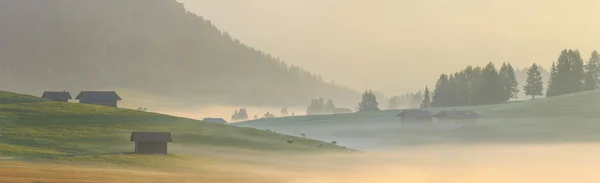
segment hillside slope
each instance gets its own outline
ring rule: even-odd
[[[306,133],[308,137],[327,141],[336,140],[342,145],[354,148],[363,149],[394,148],[409,145],[419,145],[447,143],[549,143],[572,142],[600,142],[600,91],[592,91],[536,100],[494,105],[464,107],[455,109],[473,110],[482,116],[475,125],[469,126],[454,130],[444,130],[437,124],[425,125],[403,125],[394,117],[401,110],[392,110],[368,113],[360,113],[312,116],[304,116],[270,119],[262,119],[239,123],[238,126],[273,129],[286,134],[295,135]],[[430,110],[434,112],[442,110],[438,108]]]
[[[241,151],[258,151],[264,153],[295,153],[341,151],[349,151],[347,149],[331,145],[325,142],[295,137],[248,128],[242,128],[224,124],[219,124],[138,111],[82,104],[51,102],[37,98],[12,93],[0,92],[0,129],[3,133],[0,139],[0,157],[4,156],[24,158],[42,159],[106,161],[113,163],[134,163],[151,164],[155,161],[148,157],[123,156],[118,154],[133,151],[133,143],[128,141],[132,131],[165,131],[172,132],[174,140],[169,146],[170,152],[178,156],[197,155],[197,153],[212,149],[229,149],[222,152],[233,153]],[[317,148],[319,144],[324,144],[324,148]],[[295,140],[291,145],[286,140]]]
[[[69,0],[21,0],[19,1],[0,1],[0,80],[3,84],[3,89],[23,93],[37,94],[45,90],[68,90],[72,91],[114,89],[128,89],[188,101],[207,98],[218,98],[219,100],[204,100],[199,102],[208,102],[241,105],[303,105],[313,97],[331,98],[340,103],[347,100],[355,101],[359,94],[349,89],[322,81],[318,75],[312,74],[296,66],[290,66],[273,56],[244,44],[217,28],[209,21],[187,11],[183,5],[173,0],[113,0],[91,1]]]

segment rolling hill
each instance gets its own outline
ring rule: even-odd
[[[332,145],[326,142],[294,137],[260,130],[206,122],[146,112],[82,104],[54,102],[30,96],[6,92],[0,92],[0,129],[2,133],[0,140],[0,157],[14,157],[29,160],[44,160],[56,162],[93,162],[107,164],[138,165],[148,166],[179,163],[187,158],[205,158],[208,162],[212,158],[216,158],[215,154],[230,154],[230,157],[223,157],[222,161],[235,159],[235,155],[248,155],[254,152],[261,154],[288,154],[316,152],[340,152],[352,150]],[[161,157],[122,154],[133,151],[133,144],[128,140],[132,131],[168,131],[173,133],[174,143],[169,145],[169,150],[172,155]],[[286,140],[295,140],[291,145]],[[321,148],[316,147],[321,144],[325,145]]]
[[[67,90],[71,91],[92,90],[128,90],[150,94],[153,96],[170,98],[175,103],[188,103],[273,106],[278,107],[286,105],[304,105],[314,97],[333,98],[338,104],[349,100],[353,106],[359,94],[348,88],[323,81],[319,75],[311,73],[297,66],[290,66],[275,56],[244,44],[227,33],[218,29],[208,20],[186,11],[184,5],[173,0],[113,0],[91,1],[69,0],[20,0],[20,1],[0,1],[0,80],[3,84],[1,89],[21,93],[38,94],[45,90]]]
[[[238,126],[272,129],[285,134],[296,135],[306,133],[307,137],[326,141],[337,140],[339,144],[354,148],[366,150],[371,149],[379,149],[396,148],[415,145],[442,144],[464,144],[481,143],[485,144],[504,143],[515,144],[538,143],[593,142],[600,142],[600,91],[591,91],[535,100],[493,105],[463,107],[455,109],[473,110],[482,116],[475,125],[464,127],[460,129],[448,131],[440,129],[437,125],[402,125],[394,117],[401,110],[390,110],[377,112],[293,117],[269,119],[262,119],[238,123]],[[430,109],[434,112],[444,109]]]

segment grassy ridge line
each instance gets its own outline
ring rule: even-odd
[[[295,137],[249,128],[237,127],[230,125],[205,122],[160,114],[92,105],[57,102],[51,102],[41,99],[12,93],[0,92],[0,126],[4,131],[4,135],[0,142],[0,156],[14,156],[35,159],[41,158],[63,160],[93,160],[119,163],[123,161],[129,163],[147,161],[143,159],[130,158],[138,156],[124,156],[118,153],[132,151],[133,146],[129,139],[130,131],[171,131],[174,137],[174,144],[181,146],[180,151],[194,151],[185,146],[216,147],[228,147],[232,148],[274,152],[303,152],[352,151],[347,149],[316,140]],[[288,144],[285,140],[294,140],[294,144]],[[320,144],[324,144],[325,148],[315,148]]]

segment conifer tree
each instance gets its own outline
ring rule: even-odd
[[[280,112],[281,114],[281,116],[287,116],[288,114],[287,108],[282,108]]]
[[[572,64],[572,67],[570,73],[570,83],[568,93],[571,93],[583,91],[584,88],[583,83],[585,75],[584,70],[584,62],[578,50],[569,50],[569,58]]]
[[[535,96],[542,96],[543,94],[543,83],[540,68],[534,63],[528,70],[527,75],[526,84],[524,87],[525,94],[529,96],[532,96],[532,99],[535,99]]]
[[[549,78],[546,94],[547,97],[551,97],[557,95],[557,93],[555,88],[557,87],[555,83],[557,82],[555,82],[557,79],[557,70],[555,62],[553,62],[551,67],[550,80]]]
[[[330,98],[325,106],[325,111],[323,112],[329,113],[333,113],[336,107],[335,106],[335,105],[331,99]]]
[[[600,86],[600,56],[597,51],[594,50],[592,53],[590,58],[586,64],[585,69],[584,90],[588,91],[591,90],[595,90],[599,88]]]
[[[358,111],[362,112],[369,111],[379,111],[378,103],[376,99],[376,97],[371,90],[368,90],[363,93],[361,102],[360,102],[358,107]]]
[[[507,63],[503,63],[499,72],[500,77],[502,81],[504,96],[504,98],[503,98],[505,102],[517,97],[519,91],[518,86],[518,81],[517,81],[514,69],[510,63],[506,64]]]
[[[486,67],[482,69],[480,74],[476,78],[473,88],[473,104],[479,105],[486,104],[493,104],[503,102],[505,98],[505,94],[504,89],[502,84],[502,80],[499,75],[494,64],[490,62],[486,66]]]
[[[424,98],[422,102],[420,107],[423,108],[430,108],[431,106],[431,101],[430,92],[427,86],[426,87],[424,93]]]
[[[444,107],[449,105],[449,102],[451,98],[451,93],[449,80],[448,75],[444,74],[441,74],[436,84],[433,95],[432,100],[431,106],[434,107]]]

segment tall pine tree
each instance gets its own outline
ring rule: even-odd
[[[442,74],[439,78],[436,84],[433,95],[432,100],[432,102],[431,106],[434,107],[443,107],[451,105],[450,104],[449,100],[450,101],[452,97],[452,94],[448,75],[444,74]]]
[[[528,70],[527,75],[526,84],[524,87],[525,94],[529,96],[532,96],[532,99],[535,99],[535,96],[542,96],[543,94],[543,83],[540,68],[534,63]]]
[[[480,75],[476,77],[476,81],[474,82],[473,89],[473,98],[472,102],[476,105],[500,103],[504,101],[505,95],[504,88],[502,84],[502,80],[498,73],[494,64],[490,62],[486,66],[486,67],[482,69]]]
[[[420,107],[423,108],[430,108],[431,106],[431,101],[430,92],[427,86],[426,87],[424,93],[424,98],[422,102]]]
[[[573,85],[571,82],[573,80],[571,76],[571,72],[573,65],[571,56],[572,50],[565,50],[567,49],[561,51],[561,53],[551,74],[551,82],[549,83],[547,96],[549,97],[566,94],[571,93]]]
[[[584,90],[588,91],[591,90],[595,90],[599,88],[600,88],[600,56],[597,51],[594,50],[592,53],[590,58],[586,64],[585,69]]]
[[[583,83],[585,75],[584,70],[584,62],[578,50],[569,50],[569,59],[572,63],[571,67],[572,66],[570,74],[570,87],[568,92],[571,93],[583,91],[584,87],[583,88]]]
[[[518,81],[517,81],[514,69],[510,63],[506,64],[507,63],[503,63],[499,72],[500,77],[502,81],[504,96],[504,100],[505,102],[517,97],[519,91],[518,86]]]
[[[378,102],[377,102],[375,94],[370,90],[363,92],[361,103],[360,101],[358,108],[358,111],[362,112],[369,111],[379,111]]]
[[[555,89],[557,86],[555,81],[557,81],[557,70],[555,62],[553,62],[551,68],[550,77],[548,83],[546,94],[546,96],[550,97],[558,95],[557,94],[557,89]]]

